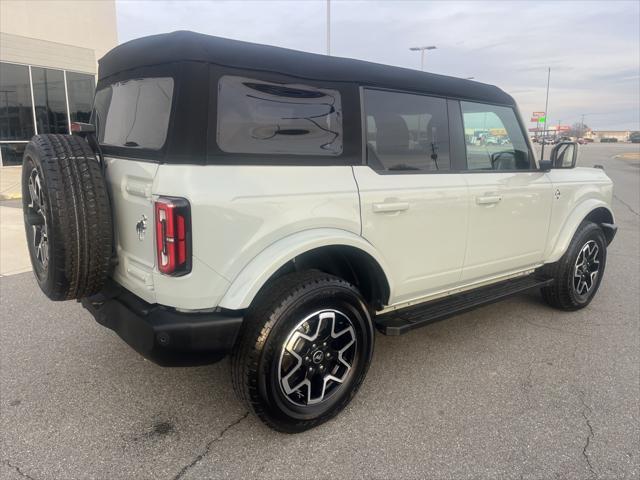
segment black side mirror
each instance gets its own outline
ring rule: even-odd
[[[577,162],[578,148],[577,142],[560,142],[551,150],[551,162],[554,168],[574,168]]]
[[[543,160],[542,158],[539,162],[539,169],[544,172],[548,172],[549,171],[553,168],[553,164],[551,160]]]

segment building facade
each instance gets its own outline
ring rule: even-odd
[[[24,148],[33,134],[52,133],[69,133],[71,121],[87,122],[91,113],[97,68],[97,60],[117,44],[115,0],[1,0],[0,5],[0,166],[21,164]]]

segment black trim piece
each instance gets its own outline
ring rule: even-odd
[[[605,235],[607,241],[607,245],[609,245],[613,240],[614,239],[618,229],[618,226],[614,224],[606,223],[601,223],[600,226],[602,229]]]
[[[114,331],[135,350],[143,356],[162,366],[189,366],[207,364],[218,361],[231,352],[244,318],[239,312],[183,313],[171,308],[155,304],[149,304],[112,281],[105,286],[101,293],[81,299],[82,306],[92,314],[98,323]]]
[[[450,159],[452,170],[460,172],[465,171],[467,166],[466,151],[466,144],[464,136],[464,129],[460,105],[460,101],[456,99],[447,99],[447,107],[449,123],[450,151]]]
[[[384,334],[394,336],[403,334],[415,329],[473,309],[477,307],[498,301],[512,295],[529,290],[551,285],[554,280],[546,278],[540,278],[534,274],[525,277],[512,279],[464,292],[444,298],[420,304],[378,316],[375,320],[376,327]]]

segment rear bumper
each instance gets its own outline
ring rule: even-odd
[[[156,363],[166,366],[181,366],[211,363],[219,360],[231,352],[244,318],[236,312],[186,313],[176,311],[168,307],[149,304],[112,281],[98,294],[81,300],[83,307],[89,311],[100,324],[114,331],[137,352]]]

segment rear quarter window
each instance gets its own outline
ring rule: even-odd
[[[300,84],[282,84],[263,81],[244,77],[227,75],[220,78],[218,86],[217,128],[216,137],[218,146],[223,152],[253,154],[278,154],[332,156],[339,156],[343,150],[342,106],[339,91]]]
[[[103,145],[136,149],[159,150],[164,146],[167,136],[173,96],[174,84],[173,78],[168,77],[136,79],[115,83],[97,92],[94,105],[99,142]]]

